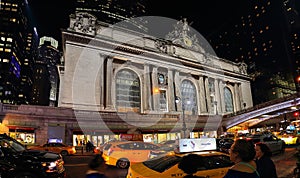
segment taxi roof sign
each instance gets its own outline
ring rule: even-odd
[[[179,152],[183,153],[184,152],[188,152],[203,151],[216,150],[217,148],[216,139],[214,138],[195,138],[193,139],[179,139]]]

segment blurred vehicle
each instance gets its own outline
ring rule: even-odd
[[[61,155],[55,153],[43,151],[35,150],[26,150],[24,146],[16,140],[10,137],[5,134],[0,134],[0,177],[3,178],[62,178],[66,177],[65,169],[64,166],[64,162]]]
[[[286,144],[285,143],[284,141],[274,135],[270,133],[257,133],[259,134],[254,134],[247,137],[246,139],[251,140],[255,143],[262,142],[266,144],[270,149],[273,154],[276,153],[284,153]]]
[[[277,135],[278,138],[282,139],[285,143],[285,144],[290,145],[298,145],[300,142],[300,134],[296,131],[292,131],[288,132],[282,132]]]
[[[178,140],[166,140],[164,141],[163,141],[157,144],[158,146],[169,147],[173,147],[174,148],[178,146]]]
[[[48,143],[46,144],[45,144],[41,146],[40,145],[36,146],[28,146],[27,148],[30,150],[41,150],[48,151],[56,153],[63,155],[61,156],[72,155],[76,153],[76,151],[75,146],[69,146],[62,143]]]
[[[107,164],[120,166],[119,165],[119,164],[124,162],[124,160],[127,160],[132,164],[139,162],[145,161],[145,160],[149,159],[151,150],[156,150],[160,147],[158,145],[146,142],[138,141],[115,141],[109,143],[104,147],[103,152],[103,156],[106,161]]]
[[[179,177],[181,178],[187,175],[192,175],[200,177],[207,177],[222,178],[226,174],[228,170],[234,163],[230,161],[230,157],[228,154],[217,151],[213,151],[217,146],[212,146],[206,142],[195,140],[191,140],[195,145],[197,151],[191,151],[195,149],[191,147],[190,148],[184,143],[179,146],[183,146],[185,148],[179,148],[179,150],[185,151],[180,153],[175,153],[175,151],[173,155],[168,155],[168,154],[144,161],[144,162],[134,164],[130,166],[127,178],[141,178],[145,177],[150,178],[156,178],[161,177],[166,178]]]
[[[234,143],[234,139],[230,138],[216,138],[217,150],[225,153],[229,153],[229,150],[232,144]]]
[[[162,145],[164,146],[159,146],[159,148],[154,150],[151,150],[150,153],[149,158],[155,158],[160,156],[171,155],[175,154],[177,147],[175,148],[168,146],[170,145],[164,145],[166,146]]]

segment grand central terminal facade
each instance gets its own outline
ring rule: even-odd
[[[144,135],[144,140],[158,142],[168,139],[175,139],[179,137],[192,137],[196,138],[201,136],[216,137],[221,127],[222,116],[242,110],[253,106],[250,83],[251,79],[246,72],[247,66],[243,63],[235,63],[208,53],[199,45],[199,41],[190,32],[185,19],[176,23],[173,31],[169,32],[167,39],[158,38],[124,28],[120,26],[106,24],[99,21],[93,16],[87,13],[78,13],[70,15],[70,25],[68,29],[62,31],[64,62],[62,66],[58,66],[60,76],[59,103],[57,108],[36,106],[14,106],[15,114],[6,115],[2,120],[2,125],[8,127],[7,132],[16,133],[20,131],[25,122],[32,124],[32,131],[34,139],[34,143],[41,144],[51,137],[60,137],[65,143],[74,144],[74,139],[91,140],[96,146],[121,133],[140,132]],[[26,112],[25,116],[20,122],[21,116],[15,117],[20,112]]]

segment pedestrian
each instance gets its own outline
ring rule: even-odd
[[[86,173],[86,178],[106,178],[105,173],[105,169],[106,171],[107,166],[104,159],[103,159],[102,155],[98,154],[88,163],[89,168]]]
[[[269,147],[265,144],[261,142],[257,143],[256,143],[255,147],[256,153],[256,158],[257,170],[262,178],[278,178],[275,165],[272,159],[271,160],[272,153]]]
[[[229,152],[230,156],[230,160],[235,164],[231,167],[223,178],[258,178],[260,177],[257,170],[256,169],[256,164],[254,160],[256,154],[255,149],[253,142],[243,139],[237,139],[233,144],[230,149]]]
[[[88,152],[93,151],[94,145],[88,140],[86,144],[86,152]]]
[[[78,146],[79,145],[77,137],[75,138],[76,146]]]

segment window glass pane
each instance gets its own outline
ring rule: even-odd
[[[159,102],[160,106],[160,110],[163,111],[167,111],[167,101],[166,90],[160,90],[160,104]]]
[[[232,93],[228,87],[225,87],[224,89],[224,93],[225,107],[225,111],[228,112],[233,112],[233,100]]]
[[[138,77],[136,73],[130,70],[125,69],[127,70],[122,70],[117,73],[116,80],[116,105],[119,112],[125,112],[129,111],[136,112],[140,112],[140,82]]]
[[[191,81],[187,80],[184,80],[181,85],[181,89],[182,103],[183,104],[182,106],[184,107],[185,111],[189,111],[193,114],[197,114],[197,96],[196,89],[194,85]]]

